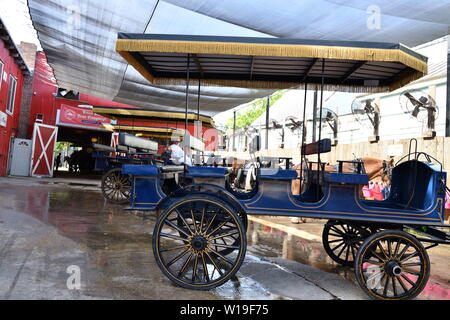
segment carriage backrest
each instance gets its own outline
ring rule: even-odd
[[[432,165],[416,160],[409,160],[398,165],[392,170],[391,189],[389,200],[401,205],[409,205],[410,208],[425,209],[431,206],[435,201],[440,181],[440,171],[433,169]]]
[[[147,151],[156,152],[158,151],[158,143],[154,141],[147,139],[139,137],[137,137],[131,134],[123,133],[119,133],[118,142],[119,143],[117,144],[136,149],[147,150]]]
[[[301,151],[302,155],[309,155],[321,153],[326,153],[331,151],[331,139],[327,138],[326,139],[322,139],[316,142],[310,143],[303,146],[302,145]]]
[[[205,144],[202,140],[191,135],[187,133],[184,136],[183,140],[180,145],[182,147],[186,147],[194,150],[197,151],[203,152],[205,149]]]

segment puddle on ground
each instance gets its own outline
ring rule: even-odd
[[[282,258],[287,259],[311,266],[324,271],[338,274],[351,281],[356,282],[353,268],[345,267],[341,266],[333,261],[324,250],[322,244],[317,242],[306,240],[280,230],[251,221],[250,220],[247,233],[248,252],[261,257],[278,258]],[[421,299],[450,300],[450,285],[446,285],[450,282],[448,279],[446,284],[442,274],[436,275],[432,273],[428,282],[425,288],[419,297]],[[450,279],[450,269],[445,276]],[[450,258],[446,258],[447,264]],[[433,257],[429,258],[433,261]]]

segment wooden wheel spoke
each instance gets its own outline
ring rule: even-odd
[[[383,247],[381,243],[379,242],[377,242],[377,245],[380,250],[384,256],[388,259],[389,259],[389,257],[386,253],[386,252]]]
[[[203,266],[204,274],[205,277],[207,282],[209,282],[210,281],[209,274],[207,267],[206,262],[204,258],[204,254],[202,252],[201,254],[202,262]]]
[[[189,256],[184,263],[182,267],[178,273],[178,277],[182,277],[183,275],[186,270],[186,269],[189,264],[189,262],[190,262],[193,255],[193,252],[191,252]]]
[[[183,238],[179,236],[174,235],[170,234],[162,233],[159,235],[162,237],[170,238],[176,240],[187,241],[187,238]]]
[[[238,246],[227,245],[223,244],[213,243],[207,242],[211,245],[215,247],[219,247],[228,248],[236,250],[240,249],[240,247]]]
[[[401,274],[401,277],[405,280],[412,286],[414,287],[415,285],[415,283],[410,279],[403,274]]]
[[[399,261],[402,263],[405,261],[406,261],[414,257],[418,256],[419,252],[416,252],[412,253],[408,255]]]
[[[213,258],[211,257],[207,251],[205,251],[205,253],[208,257],[212,263],[214,267],[219,273],[222,277],[223,276],[223,272],[222,271],[217,265]]]
[[[198,257],[200,255],[196,253],[195,256],[194,264],[193,269],[192,278],[192,282],[195,282],[195,278],[197,273]]]
[[[215,232],[222,228],[222,227],[226,225],[226,223],[230,222],[231,220],[230,216],[229,218],[228,218],[224,221],[219,224],[213,231],[208,234],[207,233],[207,237],[209,237],[215,234]]]
[[[346,247],[348,247],[347,243],[346,245],[345,243],[344,245],[340,251],[337,255],[339,258],[343,252],[344,251]]]
[[[396,282],[396,277],[395,276],[391,277],[391,279],[393,288],[394,296],[397,296],[397,291],[396,284],[395,280]]]
[[[211,248],[209,249],[216,255],[226,262],[232,266],[235,264],[232,261],[225,257],[215,250]]]
[[[405,246],[396,258],[399,259],[401,259],[406,251],[407,251],[410,246],[410,244],[406,244]]]
[[[187,249],[180,254],[174,258],[169,262],[167,264],[168,268],[169,267],[184,256],[189,252],[189,249]]]
[[[160,252],[165,252],[177,250],[185,248],[189,246],[187,243],[186,245],[182,245],[169,248],[165,249],[161,249]]]
[[[334,251],[338,248],[343,245],[345,245],[345,244],[344,240],[341,244],[339,244],[331,249],[333,250],[331,251]]]
[[[217,215],[217,213],[215,213],[211,220],[209,222],[204,232],[206,234],[211,226]]]
[[[204,218],[206,210],[207,205],[206,204],[202,211],[201,221],[200,223],[199,232],[202,233],[203,224],[204,222]]]
[[[421,272],[419,271],[414,270],[407,268],[403,268],[403,271],[410,274],[417,276],[420,276],[421,274]]]
[[[407,290],[406,286],[400,276],[397,276],[396,278],[397,280],[400,284],[404,291],[404,292],[408,292],[408,288]]]
[[[187,237],[191,236],[183,230],[172,222],[166,219],[164,222],[168,225],[175,229],[186,236]]]
[[[384,283],[383,294],[385,296],[387,295],[388,285],[389,280],[389,276],[386,275],[385,277],[386,279]]]
[[[197,230],[198,232],[196,223],[193,210],[191,208],[191,215],[193,223],[194,232],[195,232],[196,234]]]
[[[231,237],[232,235],[239,234],[239,231],[237,230],[235,231],[230,233],[224,234],[211,238],[210,239],[210,240],[219,239],[226,237]]]
[[[182,213],[179,212],[178,209],[173,210],[176,212],[181,219],[184,224],[187,228],[191,234],[192,236],[193,234],[193,233],[189,225],[184,218],[182,214]]]

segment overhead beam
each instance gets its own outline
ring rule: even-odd
[[[253,77],[253,73],[254,65],[255,56],[252,56],[251,59],[250,75],[250,79],[254,78]]]
[[[196,65],[199,70],[201,76],[203,77],[204,75],[204,73],[201,65],[197,55],[195,54],[191,54],[191,55],[193,58]]]
[[[357,71],[366,64],[366,61],[361,61],[353,66],[342,78],[340,82],[342,84],[346,81]]]
[[[302,82],[304,82],[308,77],[313,68],[319,59],[317,58],[315,58],[308,67],[308,68],[301,81]]]

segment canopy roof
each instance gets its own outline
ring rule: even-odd
[[[268,88],[275,89],[291,87],[302,83],[321,84],[323,68],[324,82],[327,90],[362,92],[377,92],[395,89],[423,76],[427,71],[427,58],[400,44],[372,42],[361,42],[241,37],[220,37],[185,35],[126,34],[120,32],[116,44],[116,50],[147,79],[155,85],[184,85],[188,76],[192,79],[200,79],[201,84],[231,86],[249,88]]]
[[[108,118],[121,120],[132,119],[156,120],[168,122],[175,121],[185,121],[186,114],[182,112],[165,111],[157,110],[152,110],[136,108],[122,108],[103,106],[93,106],[92,111],[97,114],[100,114]],[[212,118],[201,114],[199,115],[193,112],[188,112],[187,117],[188,121],[198,120],[197,119],[201,120],[204,124],[212,126],[215,124]]]
[[[317,39],[328,40],[401,42],[409,46],[415,46],[448,34],[450,11],[450,0],[413,1],[409,0],[256,0],[107,0],[28,0],[31,18],[59,86],[107,99],[151,109],[184,111],[184,86],[156,86],[151,84],[123,60],[115,51],[114,47],[118,32],[154,34],[189,34],[219,36],[240,36]],[[212,115],[271,93],[271,89],[251,89],[232,87],[209,87],[202,88],[200,104],[202,112]],[[191,85],[189,106],[197,106],[197,89]]]

